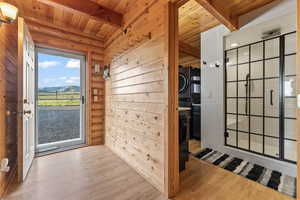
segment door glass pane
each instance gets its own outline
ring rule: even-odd
[[[285,117],[296,118],[297,114],[297,102],[296,98],[285,98],[285,103],[284,105],[285,111],[284,113]]]
[[[238,80],[246,80],[247,78],[247,74],[249,77],[249,64],[241,64],[243,65],[239,65],[238,68]]]
[[[227,58],[227,65],[236,65],[237,63],[237,50],[231,50],[226,52]]]
[[[285,75],[296,75],[296,55],[291,55],[289,56],[285,56]]]
[[[280,52],[279,47],[280,45],[279,38],[274,38],[276,39],[273,39],[265,41],[265,58],[268,58],[279,57]]]
[[[236,104],[237,100],[235,99],[227,99],[227,113],[236,113]]]
[[[249,117],[247,116],[238,115],[238,129],[239,131],[243,131],[248,132],[249,130]]]
[[[285,96],[296,96],[296,81],[295,77],[285,77],[284,84],[284,90]]]
[[[251,63],[251,79],[259,79],[263,78],[263,62],[261,61],[257,62],[255,62]]]
[[[250,93],[251,97],[263,97],[263,80],[251,80],[250,83]]]
[[[287,54],[296,53],[296,33],[292,33],[294,34],[289,34],[285,36],[285,55]]]
[[[285,153],[284,157],[285,159],[293,161],[297,161],[297,143],[296,141],[286,140],[284,142],[284,155]]]
[[[238,147],[241,148],[248,150],[249,150],[249,135],[248,133],[238,132]]]
[[[232,146],[236,146],[236,131],[232,131],[228,130],[227,133],[228,131],[228,136],[226,142],[227,140],[227,144]]]
[[[279,79],[275,78],[277,79],[269,79],[265,80],[265,115],[268,116],[279,116],[279,94],[280,96],[279,89]]]
[[[297,125],[297,120],[291,119],[286,119],[284,120],[285,124],[284,126],[285,130],[285,138],[296,140],[297,140],[297,129],[296,131]]]
[[[227,97],[236,97],[236,87],[237,83],[235,82],[231,82],[226,84],[227,86],[227,92],[226,90],[227,94]]]
[[[263,134],[263,117],[255,117],[251,116],[250,119],[250,132],[252,133]]]
[[[241,81],[239,82],[238,83],[238,97],[246,97],[246,81]]]
[[[279,137],[279,119],[277,118],[271,118],[265,117],[265,135],[277,137]]]
[[[275,157],[279,157],[279,139],[267,137],[265,137],[265,154]]]
[[[248,114],[249,112],[249,105],[248,103],[247,107],[248,106],[248,108],[247,108],[246,107],[246,98],[239,98],[238,101],[238,113],[241,114]],[[247,111],[246,109],[248,109]]]
[[[266,78],[273,77],[279,77],[279,73],[280,63],[279,58],[277,58],[275,59],[265,60],[265,76]]]
[[[249,47],[247,46],[245,47],[239,48],[238,51],[238,63],[241,64],[239,63],[244,63],[249,62]]]
[[[236,130],[236,124],[237,120],[236,122],[237,118],[236,120],[236,115],[227,114],[227,128],[229,129]]]
[[[261,42],[253,45],[251,45],[251,61],[262,60],[263,58],[263,43]]]
[[[237,74],[236,72],[237,66],[231,66],[227,67],[227,81],[236,81],[237,79]]]
[[[263,98],[250,98],[250,114],[253,115],[263,115]]]
[[[253,152],[263,153],[263,136],[260,136],[251,134],[250,137],[250,150],[255,151]]]
[[[81,58],[65,56],[64,53],[59,52],[45,51],[48,53],[38,52],[38,105],[37,109],[38,113],[38,150],[44,149],[59,148],[68,143],[73,145],[78,144],[82,144],[84,139],[83,138],[81,130],[81,96]]]

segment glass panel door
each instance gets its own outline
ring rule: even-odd
[[[38,70],[37,77],[38,81],[37,96],[37,130],[36,147],[38,152],[53,151],[76,145],[83,144],[85,140],[84,126],[85,122],[85,108],[84,104],[85,94],[85,57],[81,55],[72,54],[59,51],[39,48],[37,54],[38,64],[37,62]]]
[[[296,162],[296,92],[295,88],[296,62],[296,33],[290,33],[284,35],[225,51],[226,60],[225,75],[225,99],[226,103],[225,112],[226,121],[225,140],[225,145],[259,154],[278,159],[292,162]]]
[[[284,51],[284,88],[283,86],[284,94],[284,134],[285,132],[284,139],[284,159],[293,161],[297,161],[297,134],[296,130],[297,118],[296,110],[297,112],[296,97],[296,41],[296,32],[291,34],[285,35],[284,42],[285,40]]]

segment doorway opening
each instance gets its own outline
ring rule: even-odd
[[[172,8],[173,13],[170,14],[175,24],[174,33],[170,34],[170,43],[175,46],[170,52],[174,63],[175,83],[178,83],[178,96],[174,95],[174,99],[179,97],[179,103],[169,107],[177,106],[179,113],[179,127],[174,131],[179,138],[179,151],[174,151],[179,162],[180,173],[174,174],[173,179],[178,180],[174,189],[184,188],[187,182],[195,182],[193,189],[199,182],[199,192],[202,188],[199,179],[204,169],[208,171],[216,166],[220,167],[217,171],[223,174],[224,170],[231,171],[233,176],[240,175],[240,184],[236,184],[236,189],[248,179],[260,183],[263,191],[268,187],[273,189],[272,195],[286,195],[296,197],[297,169],[297,136],[296,125],[297,119],[296,98],[296,50],[295,13],[283,16],[277,13],[268,20],[247,22],[242,29],[234,31],[228,26],[210,14],[215,12],[204,8],[208,5],[202,5],[201,1],[188,0],[177,2]],[[182,72],[186,69],[176,67],[183,64],[192,66],[196,63],[202,66],[199,84],[201,114],[202,118],[193,120],[192,108],[181,108],[190,104],[183,104],[179,93],[190,86],[189,92],[194,91],[190,71],[183,77]],[[277,21],[282,21],[279,34],[266,38],[262,38],[261,34],[272,26],[279,26]],[[200,131],[200,140],[194,136],[196,131],[190,126],[197,123],[201,124]],[[181,118],[183,112],[187,113],[189,121]],[[216,177],[216,171],[212,170],[214,172],[203,177]],[[258,9],[246,11],[252,14],[257,14]],[[196,27],[203,28],[195,34]],[[190,20],[200,18],[194,24]],[[270,4],[269,7],[275,8],[277,4]],[[266,13],[270,12],[267,7],[263,8]],[[244,14],[238,17],[250,17]],[[287,26],[284,20],[291,22]],[[198,15],[205,15],[205,17],[195,17]],[[192,12],[197,6],[199,10]],[[224,183],[231,181],[229,177]],[[193,100],[190,93],[189,99]],[[231,125],[235,130],[230,130]],[[196,58],[200,54],[202,58]],[[231,56],[232,51],[236,54]],[[233,84],[232,88],[227,86]],[[278,173],[279,177],[274,178]],[[191,173],[195,174],[192,178]],[[285,181],[289,180],[290,184]],[[237,63],[229,63],[233,61]]]
[[[69,53],[52,49],[40,48],[36,48],[36,63],[37,67],[36,74],[36,153],[39,154],[61,151],[72,148],[85,144],[85,93],[85,56],[76,54]]]

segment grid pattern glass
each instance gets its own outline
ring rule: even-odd
[[[266,156],[290,162],[296,162],[296,107],[296,92],[295,88],[296,68],[296,33],[294,32],[273,38],[246,45],[225,51],[226,62],[225,73],[225,116],[226,120],[225,141],[225,145]]]

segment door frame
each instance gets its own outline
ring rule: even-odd
[[[179,71],[178,67],[179,61],[179,45],[178,34],[179,36],[178,27],[178,9],[181,1],[168,2],[166,6],[165,27],[165,50],[166,48],[165,57],[167,58],[165,61],[165,65],[168,66],[168,74],[166,75],[168,78],[168,82],[166,88],[168,88],[168,92],[166,94],[166,101],[168,104],[168,112],[166,124],[165,128],[166,133],[165,144],[166,145],[165,152],[165,156],[166,160],[165,165],[165,186],[164,190],[166,195],[170,198],[175,196],[179,191],[180,187],[179,166],[179,128],[178,95],[178,89],[179,79],[178,75]]]
[[[38,53],[42,53],[55,56],[59,56],[72,59],[76,59],[80,60],[80,102],[82,102],[82,96],[84,99],[84,104],[80,103],[80,139],[73,139],[55,142],[49,143],[40,146],[43,146],[38,148],[38,122],[36,122],[35,129],[35,148],[37,153],[44,153],[43,151],[39,152],[39,150],[50,148],[54,145],[59,145],[58,149],[53,150],[49,150],[49,152],[56,152],[63,151],[67,149],[72,149],[82,145],[85,146],[87,143],[87,134],[88,136],[87,127],[87,118],[86,120],[87,114],[87,83],[86,85],[87,79],[87,57],[85,54],[72,52],[67,51],[54,48],[47,47],[43,47],[36,45],[35,49],[36,49],[35,53],[36,61],[35,65],[36,65],[35,83],[36,89],[34,90],[38,91],[38,66],[37,68],[38,62]],[[38,114],[37,110],[38,106],[38,93],[37,91],[35,97],[36,101],[35,110],[35,119],[38,120]],[[45,152],[48,153],[48,151]]]
[[[166,24],[166,39],[166,50],[165,55],[167,59],[165,62],[168,67],[168,91],[167,95],[168,109],[168,119],[166,123],[166,146],[165,155],[166,159],[165,168],[165,192],[168,197],[174,197],[178,193],[180,188],[179,165],[178,159],[179,155],[178,140],[179,131],[178,128],[178,87],[177,89],[178,81],[179,45],[178,36],[179,35],[178,28],[178,8],[190,0],[172,0],[167,3],[165,22]],[[296,63],[297,67],[296,81],[297,89],[297,101],[300,101],[300,52],[300,28],[300,2],[297,0],[297,26],[296,30],[297,34],[296,39],[297,37],[297,59]],[[297,145],[297,166],[297,174],[300,174],[300,122],[300,105],[298,102],[297,115],[297,132],[298,136]],[[300,200],[300,176],[297,175],[297,191],[296,198]]]

